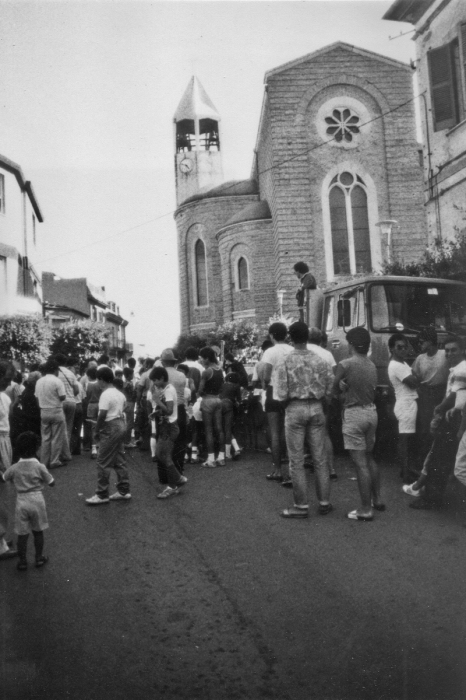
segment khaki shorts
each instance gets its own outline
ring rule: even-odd
[[[345,449],[352,450],[359,450],[367,452],[371,452],[374,448],[376,431],[378,420],[375,405],[372,404],[367,406],[353,406],[345,409],[344,412],[342,429]]]
[[[15,514],[15,531],[17,535],[26,535],[32,531],[43,531],[49,527],[47,517],[45,502],[42,492],[34,492],[26,494],[18,494],[16,503]]]

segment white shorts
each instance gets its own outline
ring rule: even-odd
[[[49,527],[47,517],[45,502],[42,491],[25,494],[18,494],[16,503],[15,514],[15,531],[17,535],[25,535],[29,534],[31,530],[36,531],[43,531]]]
[[[418,407],[417,400],[414,398],[409,397],[401,400],[397,400],[395,404],[394,413],[398,421],[398,430],[399,434],[414,434],[416,431],[416,420]]]

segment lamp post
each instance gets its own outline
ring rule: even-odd
[[[392,229],[398,225],[398,223],[396,220],[381,220],[374,225],[380,227],[383,238],[384,236],[386,250],[385,253],[386,262],[391,264],[391,259],[392,233]]]
[[[284,295],[286,290],[280,289],[282,290],[277,290],[277,296],[279,307],[279,314],[281,318],[283,315],[283,301]]]

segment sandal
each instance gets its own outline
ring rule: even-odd
[[[329,504],[320,504],[319,507],[318,511],[319,515],[325,515],[329,513],[333,510],[333,507],[331,503],[327,503]]]
[[[281,514],[282,517],[292,519],[304,519],[308,518],[308,509],[297,509],[299,510],[289,508],[282,511]]]
[[[266,475],[266,479],[269,480],[273,481],[282,482],[283,481],[283,477],[279,474],[273,473]]]
[[[368,522],[373,521],[373,516],[368,516],[362,515],[357,512],[357,510],[353,510],[347,514],[347,518],[354,520],[363,521]]]
[[[48,557],[44,556],[42,556],[37,559],[36,558],[35,564],[36,568],[39,568],[45,565],[48,561]]]

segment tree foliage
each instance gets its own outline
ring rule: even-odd
[[[439,237],[428,247],[423,256],[418,262],[407,263],[397,260],[385,265],[383,273],[393,275],[402,275],[420,277],[435,277],[466,282],[466,237],[458,233],[454,240],[446,240]]]
[[[53,329],[52,334],[52,340],[49,350],[50,354],[54,355],[60,353],[76,358],[82,361],[89,358],[94,355],[100,355],[107,349],[109,330],[104,324],[87,320],[85,321],[71,321]]]
[[[27,316],[18,315],[14,316],[0,316],[0,357],[28,365],[43,362],[49,354],[49,346],[52,339],[51,328],[40,315],[33,315]]]

